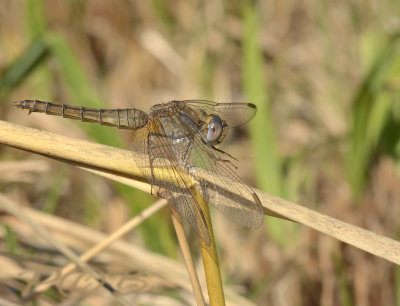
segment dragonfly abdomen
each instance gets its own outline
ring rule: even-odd
[[[84,122],[95,122],[103,125],[116,127],[122,129],[138,129],[144,126],[147,122],[147,117],[146,113],[140,110],[132,108],[128,109],[99,109],[60,104],[35,100],[22,100],[24,101],[13,102],[16,107],[29,110],[29,113],[34,112],[41,112],[50,115],[56,115],[65,118],[80,120]]]

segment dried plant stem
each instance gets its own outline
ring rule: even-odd
[[[121,177],[134,179],[146,182],[139,170],[135,166],[131,159],[131,152],[77,139],[73,139],[55,134],[24,127],[2,121],[0,121],[0,143],[74,164],[121,176]],[[310,227],[363,250],[392,262],[400,265],[400,243],[394,240],[333,218],[288,201],[270,195],[260,191],[256,191],[264,207],[276,214]]]
[[[205,219],[207,223],[208,231],[210,239],[210,243],[208,246],[201,238],[200,240],[203,263],[205,272],[208,291],[210,301],[210,305],[225,305],[225,301],[219,266],[212,226],[208,205],[203,199],[197,191],[198,190],[193,189],[193,193],[197,198],[202,210],[204,214]]]
[[[180,262],[149,251],[127,241],[117,240],[106,249],[105,253],[112,256],[111,260],[118,260],[127,261],[127,267],[136,270],[138,266],[143,267],[143,271],[147,274],[158,276],[165,280],[170,284],[174,284],[183,291],[185,296],[192,291],[186,268]],[[58,240],[64,243],[77,251],[81,251],[86,250],[86,246],[98,244],[106,239],[107,235],[91,228],[70,221],[65,219],[26,207],[19,207],[23,212],[42,226],[48,229],[54,236]],[[0,223],[12,228],[18,236],[22,235],[32,240],[33,246],[37,244],[37,237],[23,221],[17,218],[10,217],[5,213],[0,216]],[[240,296],[236,289],[227,287],[225,291],[227,301],[231,305],[250,306],[254,304]],[[21,270],[16,270],[13,274],[4,268],[2,275],[15,275],[17,278]],[[62,285],[59,281],[57,285]]]
[[[0,209],[3,210],[21,220],[31,228],[38,236],[42,238],[49,243],[56,249],[60,251],[65,257],[72,261],[74,266],[78,266],[79,267],[90,275],[95,279],[100,279],[99,275],[82,261],[80,259],[70,248],[53,237],[51,233],[46,230],[46,228],[41,225],[26,214],[14,203],[10,200],[4,196],[0,194]],[[54,275],[53,275],[48,278],[52,279]]]
[[[129,221],[109,236],[104,240],[94,246],[79,257],[82,262],[87,262],[96,255],[106,248],[112,243],[120,238],[128,232],[132,230],[153,214],[159,210],[167,205],[167,201],[162,199],[158,201],[151,206],[146,209],[140,214],[136,216]],[[72,271],[77,267],[75,263],[72,262],[63,268],[61,270],[57,275],[58,277],[62,277]],[[48,280],[53,276],[50,276],[49,279],[43,281],[43,284],[36,287],[34,291],[37,293],[44,291],[52,285]]]
[[[170,210],[173,223],[177,236],[178,240],[184,259],[189,276],[195,297],[197,305],[205,305],[205,303],[200,284],[197,275],[194,263],[191,255],[189,246],[186,237],[182,223],[182,221],[179,214],[171,208]]]
[[[213,231],[207,201],[206,203],[201,197],[199,201],[201,203],[203,212],[206,219],[208,228],[208,232],[210,236],[210,245],[208,245],[200,238],[201,254],[203,259],[204,271],[206,275],[208,294],[210,301],[210,305],[225,305],[225,301],[224,292],[222,285],[221,277],[221,273],[219,269],[217,251],[215,247],[215,243]]]

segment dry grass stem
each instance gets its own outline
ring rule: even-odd
[[[185,268],[180,264],[171,259],[149,251],[122,240],[118,240],[111,244],[103,253],[112,255],[113,259],[123,262],[133,269],[137,269],[137,267],[146,272],[161,277],[185,291],[192,292],[192,290]],[[58,240],[68,245],[79,252],[85,252],[88,245],[93,245],[98,244],[107,239],[107,235],[95,230],[59,217],[38,211],[30,208],[20,207],[19,209],[40,225],[47,228],[53,235]],[[32,241],[36,241],[37,238],[27,226],[24,222],[18,219],[11,219],[5,215],[0,220],[2,224],[10,226],[18,234],[22,234]],[[229,288],[225,288],[226,297],[231,305],[252,305],[245,299],[236,293],[236,291]]]
[[[131,160],[131,152],[91,142],[80,140],[20,126],[2,121],[0,121],[0,143],[74,164],[129,178],[145,181],[136,165]],[[333,218],[288,201],[270,195],[260,191],[256,191],[264,207],[279,215],[305,225],[363,250],[397,264],[400,264],[400,243],[394,240]],[[214,174],[203,171],[205,176]],[[86,155],[82,152],[91,152]]]
[[[200,284],[197,274],[195,266],[193,260],[185,233],[180,215],[171,208],[171,215],[173,223],[178,240],[183,256],[189,276],[195,297],[197,305],[205,305],[205,303]]]
[[[87,262],[114,242],[133,229],[139,225],[145,220],[158,211],[167,205],[167,201],[162,199],[161,199],[145,210],[141,214],[136,216],[129,221],[105,239],[88,250],[78,258],[83,262]],[[57,276],[62,277],[72,271],[76,268],[76,263],[71,263],[61,269]],[[48,283],[48,280],[44,280],[45,285],[40,285],[35,288],[35,292],[42,292],[48,288],[52,285]]]
[[[77,256],[75,254],[67,245],[61,242],[57,239],[44,227],[40,224],[34,220],[28,215],[24,213],[18,205],[10,200],[4,196],[0,194],[0,209],[14,216],[18,219],[22,221],[32,229],[36,235],[40,237],[51,245],[60,252],[77,266],[90,275],[96,279],[99,279],[100,277],[95,271],[88,266]]]
[[[208,233],[210,238],[210,242],[208,246],[201,238],[200,240],[201,250],[205,274],[206,278],[209,297],[211,304],[216,305],[225,305],[225,301],[222,283],[221,276],[216,248],[215,241],[211,219],[207,202],[202,198],[197,190],[193,190],[193,194],[197,197],[197,200],[200,205],[207,223]]]

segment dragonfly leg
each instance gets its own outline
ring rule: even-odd
[[[228,153],[220,149],[215,147],[216,146],[212,146],[213,148],[214,149],[219,152],[223,154],[228,156],[230,158],[236,161],[237,161],[239,160]]]

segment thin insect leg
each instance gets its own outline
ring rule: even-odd
[[[210,158],[214,159],[217,161],[219,161],[231,164],[235,169],[237,169],[237,165],[236,167],[229,159],[223,159],[217,154],[211,154],[213,153],[212,150],[207,151],[207,152]],[[238,161],[238,160],[228,153],[220,149],[215,147],[214,145],[210,145],[208,142],[201,138],[202,142],[206,144],[210,149],[213,149],[218,152],[222,154],[226,155],[230,158],[234,160]]]
[[[237,170],[239,168],[234,164],[233,164],[231,160],[223,159],[222,159],[219,157],[218,156],[218,161],[222,161],[223,162],[228,163]],[[224,154],[233,159],[236,161],[238,161],[237,159],[232,156],[228,153],[213,146],[212,146],[215,150],[223,154]]]
[[[212,146],[213,148],[214,149],[219,152],[225,155],[226,155],[232,159],[236,161],[240,161],[238,159],[234,157],[230,154],[220,149],[215,147],[216,146]]]
[[[218,148],[217,148],[209,143],[202,137],[199,139],[201,140],[203,144],[207,145],[210,149],[214,149],[216,151],[222,154],[226,155],[230,158],[234,160],[238,161],[237,159],[228,153]],[[211,153],[213,152],[211,151],[212,150],[208,151],[208,155],[218,161],[227,162],[231,163],[231,165],[237,168],[237,167],[233,165],[230,161],[231,160],[227,160],[220,158],[218,154],[212,155]]]
[[[222,159],[219,157],[215,158],[216,161],[227,163],[231,165],[231,166],[237,170],[239,168],[234,164],[233,164],[231,160],[226,159]]]
[[[216,161],[218,161],[228,163],[233,167],[236,169],[238,169],[238,167],[234,165],[231,161],[231,160],[226,159],[222,159],[218,154],[213,154],[212,150],[208,150],[206,151],[208,155],[208,156]],[[237,159],[232,156],[228,153],[215,147],[216,146],[211,145],[206,141],[202,138],[200,138],[202,142],[206,144],[210,149],[213,149],[218,152],[222,154],[226,155],[231,158],[237,161],[238,161]]]

